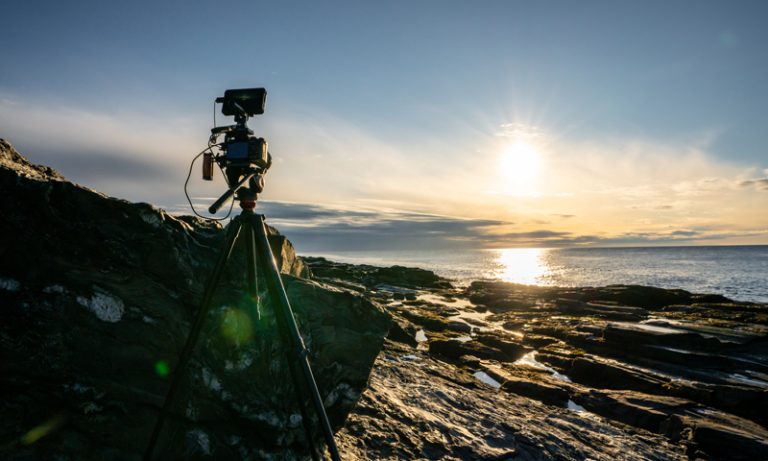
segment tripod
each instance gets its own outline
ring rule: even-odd
[[[162,408],[144,455],[144,461],[150,461],[156,444],[168,414],[202,328],[204,319],[211,306],[215,290],[221,279],[226,264],[239,237],[245,238],[246,248],[248,293],[254,298],[257,294],[257,264],[265,277],[270,299],[275,300],[274,312],[278,328],[288,355],[288,363],[294,390],[299,404],[307,443],[313,460],[317,461],[321,458],[312,442],[312,428],[303,394],[302,387],[310,396],[330,454],[333,461],[341,461],[329,421],[307,357],[308,353],[299,331],[268,240],[264,216],[253,212],[256,203],[255,194],[241,194],[239,198],[242,211],[229,225],[223,248],[216,265],[205,287],[201,305],[193,321],[190,332],[182,351]],[[229,190],[214,206],[219,205],[231,196],[254,175],[250,174],[234,188]]]

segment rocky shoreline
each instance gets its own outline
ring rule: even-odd
[[[544,288],[497,282],[475,282],[465,288],[456,288],[428,271],[402,268],[385,269],[331,262],[321,258],[305,258],[315,278],[327,283],[354,288],[384,306],[396,322],[374,367],[368,388],[340,434],[345,448],[359,459],[766,459],[768,443],[768,305],[733,302],[719,295],[696,295],[685,291],[636,286],[568,288]]]
[[[270,240],[344,459],[603,460],[767,459],[768,448],[768,305],[730,301],[722,296],[638,286],[548,288],[480,281],[461,288],[425,269],[342,264],[319,258],[298,258],[287,238],[270,228]],[[175,217],[150,206],[111,198],[69,182],[49,167],[32,164],[0,139],[0,306],[0,458],[10,460],[140,459],[176,361],[222,241],[223,228],[191,217]],[[192,362],[184,374],[180,402],[172,411],[159,453],[162,459],[307,460],[308,447],[267,295],[255,300],[243,293],[244,252],[235,250]],[[310,443],[323,444],[319,432]]]

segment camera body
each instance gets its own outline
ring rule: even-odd
[[[271,157],[268,151],[268,144],[264,138],[254,136],[254,132],[246,125],[249,117],[264,113],[266,98],[266,90],[261,88],[226,90],[224,96],[216,99],[216,103],[222,103],[222,114],[235,117],[235,125],[216,127],[212,128],[208,147],[218,147],[220,152],[217,156],[211,151],[205,154],[203,162],[203,180],[213,180],[213,163],[216,162],[226,173],[229,183],[236,182],[239,177],[252,172],[260,174],[266,171],[271,165]],[[224,142],[219,142],[220,135],[224,135]]]
[[[221,146],[223,153],[222,163],[224,163],[223,167],[247,167],[252,165],[258,168],[266,168],[269,162],[268,145],[264,138],[254,136],[252,131],[249,129],[242,133],[238,130],[234,130],[226,134],[225,139]]]

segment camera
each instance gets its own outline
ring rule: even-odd
[[[234,116],[235,125],[223,126],[212,128],[209,143],[210,150],[204,155],[202,176],[204,180],[213,180],[214,162],[218,164],[226,173],[229,184],[237,183],[240,177],[250,173],[263,174],[271,165],[271,157],[268,151],[268,144],[264,138],[254,136],[254,132],[247,126],[248,117],[265,113],[266,91],[263,87],[249,89],[234,89],[226,90],[223,97],[216,98],[215,103],[222,104],[221,112],[226,116]],[[213,151],[214,146],[220,150],[217,155]],[[224,135],[224,142],[219,142],[220,135]]]

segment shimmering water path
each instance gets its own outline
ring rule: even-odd
[[[555,286],[600,286],[612,284],[638,284],[669,288],[680,288],[699,293],[718,293],[741,301],[768,302],[768,246],[716,246],[710,247],[685,247],[545,249],[498,249],[435,251],[391,251],[316,253],[311,254],[342,262],[388,266],[401,265],[430,269],[442,276],[456,280],[460,284],[467,284],[473,280],[496,279],[518,283]]]

